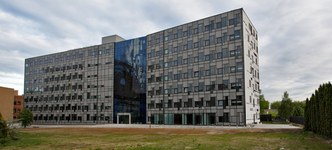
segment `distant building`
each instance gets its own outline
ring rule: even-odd
[[[25,66],[24,98],[25,106],[33,112],[35,124],[76,124],[99,123],[145,123],[149,122],[153,124],[218,125],[245,125],[259,122],[259,105],[258,98],[259,92],[258,34],[256,30],[242,8],[234,10],[153,33],[143,37],[129,40],[125,40],[117,35],[102,38],[102,44],[83,48],[26,59]]]
[[[19,115],[23,109],[24,108],[23,105],[24,100],[23,102],[23,96],[14,96],[14,102],[13,117],[14,121],[15,119],[19,119]]]
[[[20,111],[22,111],[23,107],[23,96],[19,96],[18,93],[18,91],[11,88],[4,87],[0,87],[0,111],[2,115],[6,121],[13,121],[13,119],[16,119]],[[17,105],[17,101],[20,101],[20,106]]]

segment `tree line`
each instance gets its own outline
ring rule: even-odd
[[[315,90],[315,93],[311,95],[310,99],[306,98],[305,117],[305,124],[304,129],[308,131],[312,131],[321,135],[332,137],[332,86],[330,82],[319,86],[318,90]]]
[[[271,103],[271,107],[269,108],[273,109],[278,110],[278,117],[285,119],[289,119],[289,117],[294,116],[304,116],[305,102],[306,101],[292,101],[292,100],[289,96],[288,92],[286,90],[283,94],[282,99],[281,101],[276,101]],[[270,104],[269,103],[264,97],[264,95],[260,95],[260,104],[261,114],[262,114],[264,109],[268,109]]]

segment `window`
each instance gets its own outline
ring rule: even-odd
[[[148,96],[153,96],[153,91],[148,91]]]
[[[222,53],[220,52],[218,53],[217,54],[217,59],[221,59],[222,57]]]
[[[194,88],[194,92],[198,92],[198,86],[195,86]]]
[[[223,69],[223,74],[228,74],[229,72],[229,68],[228,64],[224,64],[223,67],[224,71]]]
[[[173,66],[178,66],[178,60],[174,60],[173,62]]]
[[[206,91],[211,91],[211,85],[206,85]]]
[[[235,40],[235,38],[234,34],[230,34],[232,35],[229,35],[229,40],[231,41]]]
[[[234,25],[235,23],[235,18],[231,19],[229,19],[229,25]]]
[[[215,89],[216,81],[211,81],[211,90],[214,91]]]
[[[199,85],[199,89],[197,90],[201,91],[199,92],[204,91],[204,82],[200,82]]]
[[[216,98],[215,97],[211,97],[210,100],[210,106],[216,106]]]
[[[184,87],[184,92],[187,93],[188,91],[188,87]]]
[[[169,90],[167,89],[165,89],[164,92],[165,94],[169,94]]]
[[[231,89],[236,89],[236,83],[231,83]]]
[[[218,106],[223,106],[224,100],[218,100]]]
[[[218,68],[217,71],[218,74],[223,74],[223,68]]]
[[[241,106],[242,104],[242,96],[237,96],[236,99],[232,100],[231,103],[232,106]]]
[[[178,78],[178,74],[174,74],[174,75],[173,79],[176,80],[180,79]]]
[[[203,103],[202,102],[204,101],[195,101],[195,107],[202,107]]]
[[[195,63],[199,61],[198,56],[196,56],[195,58],[194,56],[194,61]]]
[[[223,58],[227,58],[229,56],[229,52],[227,48],[223,48],[222,50],[222,54]]]
[[[154,65],[149,65],[148,68],[148,70],[153,71],[154,67]]]
[[[229,51],[230,57],[234,57],[235,55],[235,50],[231,50],[230,53]]]
[[[174,47],[173,49],[173,53],[177,53],[178,51],[178,47]]]
[[[210,55],[205,55],[205,61],[209,61],[210,59]]]
[[[237,46],[235,52],[236,57],[238,57],[242,55],[241,52],[241,46]]]
[[[208,25],[205,26],[205,31],[209,31],[210,30],[210,26]]]
[[[231,66],[230,68],[230,72],[233,73],[237,72],[236,71],[236,67],[235,66]]]
[[[168,62],[165,62],[164,65],[165,68],[169,67],[168,66]]]
[[[243,63],[241,62],[237,62],[236,67],[236,71],[238,72],[242,72],[243,70]]]
[[[183,50],[187,50],[188,49],[188,45],[186,44],[183,45]]]
[[[188,31],[183,31],[183,36],[187,36],[188,35]]]
[[[221,37],[217,37],[217,43],[221,43],[222,42],[222,38]]]
[[[174,94],[177,94],[178,92],[178,88],[174,88]]]
[[[227,32],[225,33],[223,33],[222,39],[222,43],[223,43],[227,42],[228,38],[227,40]]]
[[[226,27],[227,25],[227,17],[222,17],[221,20],[221,27]]]
[[[243,88],[242,87],[242,82],[243,82],[242,78],[237,78],[236,81],[236,87],[239,89]]]
[[[217,22],[216,25],[217,28],[221,28],[222,27],[222,23],[221,22]]]
[[[229,113],[224,113],[223,116],[219,116],[219,122],[229,122]]]
[[[199,75],[199,71],[195,71],[194,73],[194,77],[198,77]]]
[[[210,70],[205,70],[205,76],[209,76],[210,74]]]
[[[216,73],[216,67],[215,66],[211,66],[210,69],[210,75],[215,75]]]
[[[205,40],[205,46],[209,46],[210,44],[210,40]]]
[[[234,33],[234,39],[236,40],[241,38],[241,37],[240,33],[241,34],[240,30],[235,30]]]
[[[193,99],[192,98],[188,98],[188,104],[187,102],[188,106],[188,107],[192,107],[193,101]]]
[[[156,82],[161,82],[161,77],[156,77]]]
[[[229,81],[230,80],[223,80],[223,83],[222,84],[218,84],[218,90],[224,90],[228,89]]]
[[[200,43],[196,42],[194,44],[194,48],[197,48],[199,44]]]
[[[164,49],[164,54],[168,54],[169,53],[168,49]]]
[[[164,77],[164,81],[168,81],[169,77],[168,79],[168,75],[165,75]]]
[[[188,77],[188,73],[183,73],[183,79],[189,78]]]
[[[183,64],[188,64],[188,58],[184,58],[186,59],[183,59]]]

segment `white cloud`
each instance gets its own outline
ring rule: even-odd
[[[25,1],[14,0],[0,2],[0,64],[7,67],[0,68],[1,80],[0,84],[19,85],[19,89],[23,89],[23,67],[24,58],[32,57],[91,45],[100,44],[102,36],[117,34],[127,39],[134,38],[192,21],[234,9],[243,7],[258,31],[259,37],[261,87],[266,98],[270,100],[280,100],[283,91],[287,90],[293,99],[302,100],[309,96],[321,83],[331,81],[332,67],[331,35],[332,31],[330,27],[332,20],[331,2],[327,0],[311,1],[307,0],[301,1],[282,0],[270,1],[263,0],[253,1],[221,1],[217,0],[207,1],[178,0],[160,1],[149,0],[133,1],[109,1],[105,0],[91,1],[67,1],[62,0],[52,1]]]
[[[22,94],[23,92],[23,74],[11,73],[0,72],[0,86],[5,87],[14,88],[14,89],[19,91],[19,94]]]

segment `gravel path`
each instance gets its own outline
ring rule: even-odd
[[[249,128],[266,129],[300,129],[301,127],[291,125],[287,124],[257,124],[249,127],[245,127],[239,126],[240,127],[232,126],[204,126],[184,125],[157,125],[139,124],[100,124],[96,125],[33,125],[28,128],[172,128],[177,129],[175,128],[184,129],[188,128],[191,129],[245,129]]]

